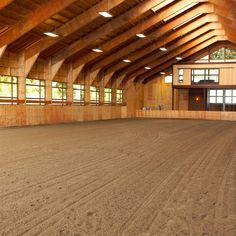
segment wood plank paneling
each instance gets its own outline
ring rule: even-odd
[[[55,124],[64,123],[99,120],[127,118],[127,108],[123,106],[43,106],[5,105],[0,105],[0,127],[20,126],[35,125]]]
[[[141,118],[161,118],[180,119],[192,119],[211,120],[223,120],[236,121],[236,112],[221,112],[201,111],[175,111],[159,111],[155,110],[151,111],[137,110],[136,113],[136,117]]]

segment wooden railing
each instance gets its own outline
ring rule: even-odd
[[[211,120],[225,120],[236,121],[236,112],[227,112],[207,111],[187,111],[169,110],[165,111],[153,110],[137,110],[136,113],[136,117],[141,118],[158,118],[177,119],[192,119]]]

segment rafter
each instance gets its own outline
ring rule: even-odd
[[[193,44],[188,46],[186,49],[182,50],[182,55],[183,59],[188,57],[193,54],[215,43],[216,42],[225,40],[228,38],[224,35],[216,35],[212,37],[211,37],[206,40],[199,41],[199,43],[193,43]],[[160,65],[153,69],[152,71],[144,73],[138,77],[136,77],[136,82],[140,81],[144,81],[144,80],[153,76],[171,66],[176,62],[175,57],[175,55],[172,55],[167,58],[169,59],[162,62],[164,63]]]
[[[93,43],[95,39],[101,38],[102,36],[106,35],[115,30],[120,28],[123,25],[139,17],[146,12],[155,6],[160,2],[162,2],[162,0],[149,0],[141,3],[135,7],[123,14],[119,16],[115,19],[109,22],[97,30],[91,33],[67,47],[62,50],[55,55],[53,57],[53,64],[59,62],[57,61],[62,61],[73,55],[82,49],[88,46],[92,43]],[[182,3],[186,2],[185,3],[194,2],[194,0],[183,0]]]
[[[71,4],[77,0],[48,0],[48,1],[26,16],[25,16],[24,20],[23,20],[12,26],[3,33],[0,36],[0,47],[2,47],[11,43],[22,36],[23,35],[31,30],[35,27],[49,18],[53,15],[60,11]]]
[[[2,9],[14,1],[15,0],[1,0],[0,3],[0,11]]]
[[[178,47],[180,45],[175,45],[176,47],[173,46],[172,51],[167,54],[164,58],[160,57],[158,58],[160,59],[154,59],[152,63],[150,63],[150,66],[153,68],[177,56],[184,53],[184,52],[201,43],[207,40],[212,37],[225,35],[225,31],[223,30],[214,30],[207,33],[203,33],[200,37],[196,38],[197,39],[190,38],[189,42],[183,42],[186,43],[182,46]],[[131,74],[127,76],[132,77],[138,77],[143,75],[144,74],[150,74],[154,71],[153,70],[146,72],[143,70],[138,70]]]
[[[161,29],[157,30],[146,38],[142,40],[139,40],[128,46],[123,48],[117,52],[115,52],[107,57],[95,63],[91,69],[92,71],[105,66],[106,65],[111,64],[111,63],[124,57],[131,52],[132,52],[143,46],[148,43],[150,43],[150,39],[148,38],[154,39],[161,36],[162,35],[167,31],[172,29],[173,28],[173,24],[171,28],[170,29],[170,24],[169,24],[166,26],[161,27]],[[163,14],[160,19],[162,19],[170,15],[174,12],[176,12],[176,9],[173,5],[173,7],[168,10],[170,11],[163,11]],[[179,5],[180,8],[187,4],[183,2],[179,2],[182,3],[182,6]]]
[[[61,37],[57,38],[43,38],[26,49],[25,52],[26,58],[30,58],[53,45],[54,44],[60,41],[62,38],[67,36],[73,33],[87,24],[92,21],[99,17],[99,16],[98,12],[102,11],[105,9],[110,10],[125,1],[126,0],[114,0],[108,3],[107,5],[107,0],[103,0],[103,1],[97,4],[89,9],[83,13],[74,18],[54,31],[57,34]]]
[[[216,43],[216,42],[228,40],[226,36],[217,36],[210,39],[199,45],[197,45],[193,48],[187,52],[183,54],[183,58],[187,58],[188,57],[199,51]],[[145,84],[156,78],[159,74],[160,72],[169,68],[175,63],[175,59],[173,59],[165,63],[158,68],[157,68],[155,73],[152,74],[154,75],[148,76],[147,76],[144,78],[140,79],[140,82],[142,82]]]
[[[138,68],[143,66],[148,65],[149,61],[147,60],[142,60],[138,62],[135,60],[141,59],[156,50],[163,46],[163,41],[167,44],[176,39],[179,37],[183,37],[190,32],[191,32],[206,24],[206,22],[213,22],[217,20],[215,16],[212,17],[207,15],[189,24],[182,28],[167,35],[163,39],[156,42],[129,55],[128,57],[133,62],[132,64],[128,66],[119,73],[121,75],[129,73]],[[113,66],[111,66],[107,69],[107,73],[109,73],[112,71],[116,71],[124,67],[125,67],[124,63],[118,63]],[[220,24],[215,22],[207,25],[202,29],[206,31],[209,30],[216,28],[221,28]],[[158,31],[157,30],[156,37],[158,37],[158,34],[157,36]],[[203,30],[201,29],[196,32]]]
[[[109,52],[111,50],[128,40],[136,36],[137,33],[140,33],[140,30],[144,31],[155,25],[159,22],[166,16],[166,12],[161,12],[158,14],[154,15],[142,22],[125,32],[119,35],[118,36],[102,45],[98,46],[104,51],[105,54]],[[200,13],[208,13],[213,12],[213,8],[212,5],[206,3],[206,4],[201,5],[192,10],[192,12],[187,12],[178,18],[170,22],[172,23],[167,23],[167,27],[172,28],[173,28],[173,25],[178,25],[191,17]],[[73,67],[75,68],[81,65],[82,64],[87,64],[91,62],[100,56],[101,55],[91,52],[89,53],[83,57],[79,58],[73,63]],[[170,11],[170,13],[175,11],[175,7],[179,7],[183,4],[181,3],[177,3],[173,6],[171,6],[166,9]],[[144,39],[145,41],[149,39]]]

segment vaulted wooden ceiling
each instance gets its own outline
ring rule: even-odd
[[[92,74],[93,81],[98,81],[104,77],[107,83],[114,81],[120,84],[129,80],[145,82],[156,76],[162,71],[167,71],[173,64],[177,63],[176,57],[181,57],[183,61],[201,50],[222,41],[236,43],[236,34],[235,30],[236,22],[236,0],[230,0],[99,0],[0,0],[0,56],[2,56],[5,50],[24,56],[26,66],[25,73],[26,77],[36,60],[43,59],[51,62],[54,77],[63,64],[71,65],[76,77],[80,77],[85,71]],[[113,18],[104,18],[98,14],[102,11],[107,11],[112,14]],[[44,32],[52,32],[58,34],[57,38],[47,37]],[[101,49],[102,53],[92,52],[93,47]],[[140,38],[135,35],[139,33],[145,34],[146,38]],[[165,47],[168,51],[162,52],[159,47]],[[122,59],[130,59],[131,63],[125,63]],[[156,7],[156,12],[152,9]]]

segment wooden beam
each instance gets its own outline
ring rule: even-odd
[[[156,14],[152,16],[143,22],[140,23],[135,26],[127,31],[123,33],[111,40],[99,46],[104,52],[104,54],[106,54],[111,50],[114,48],[136,36],[137,33],[140,33],[141,28],[143,32],[144,31],[155,25],[163,19],[167,15],[164,11],[157,14]],[[212,5],[208,4],[203,4],[194,9],[190,12],[186,12],[181,16],[166,24],[168,26],[165,28],[172,29],[174,25],[175,26],[176,26],[190,18],[194,15],[196,15],[200,13],[206,13],[213,12],[213,8]],[[77,59],[73,64],[74,69],[75,68],[83,64],[89,63],[97,58],[102,55],[92,52],[91,52],[86,55]],[[176,3],[175,5],[167,8],[171,14],[172,10],[174,12],[176,8],[180,7],[182,3]]]
[[[7,47],[7,45],[5,45],[1,47],[0,50],[0,59],[1,59]]]
[[[104,9],[108,10],[108,11],[125,1],[126,0],[113,0],[108,3],[110,4],[107,4],[107,0],[102,0],[104,1],[100,2],[86,11],[71,20],[54,31],[54,33],[58,34],[60,37],[56,38],[46,38],[48,37],[43,38],[37,42],[27,48],[25,51],[26,58],[27,58],[31,57],[40,52],[48,48],[54,44],[60,41],[62,38],[67,36],[73,33],[87,24],[99,17],[99,13],[100,11],[104,11]]]
[[[139,40],[119,50],[119,51],[112,54],[97,62],[93,65],[91,69],[92,71],[98,68],[101,68],[110,64],[111,64],[117,60],[121,60],[120,59],[125,57],[130,53],[135,51],[140,48],[144,46],[145,44],[150,43],[150,38],[153,40],[159,38],[168,31],[173,29],[173,25],[167,24],[158,29],[154,32],[152,34],[148,35],[148,37],[142,40]],[[208,22],[209,18],[208,20],[207,15],[200,19],[202,19],[201,24]],[[190,31],[191,29],[190,25],[189,28],[187,27],[187,31]],[[166,43],[168,43],[164,40],[163,39],[163,44]],[[215,21],[217,20],[215,16],[213,20]],[[111,70],[112,69],[109,69],[109,73]],[[184,27],[185,28],[186,30],[186,27]]]
[[[129,77],[136,77],[143,76],[143,74],[150,74],[155,70],[154,68],[175,57],[181,54],[181,55],[186,51],[190,50],[195,45],[197,45],[209,39],[210,38],[217,36],[221,36],[225,34],[224,30],[214,30],[209,32],[204,34],[204,33],[199,37],[193,40],[191,37],[188,43],[184,42],[185,40],[184,38],[183,42],[184,44],[178,48],[178,45],[177,45],[171,49],[173,50],[169,52],[168,53],[165,57],[159,57],[158,59],[154,59],[152,63],[150,63],[150,65],[153,69],[147,72],[146,72],[142,69],[143,70],[140,69],[131,74],[129,74]],[[175,64],[177,62],[176,58],[175,60]]]
[[[197,52],[219,41],[226,40],[227,38],[226,36],[222,35],[217,35],[213,37],[212,37],[207,40],[204,40],[198,44],[193,44],[191,48],[191,45],[188,50],[183,52],[182,56],[183,58],[183,59],[188,57]],[[166,68],[167,68],[173,65],[176,62],[175,57],[169,57],[169,60],[166,61],[161,65],[155,68],[151,71],[143,74],[139,77],[136,77],[136,82],[139,81],[143,81],[149,78],[150,78]]]
[[[3,32],[0,36],[0,48],[13,42],[20,37],[31,30],[35,27],[63,9],[71,4],[77,0],[49,0],[43,4],[35,10],[33,11],[29,14],[25,16],[24,20],[23,20],[12,26],[7,30]]]
[[[118,29],[123,25],[124,25],[133,20],[139,17],[158,4],[162,2],[162,0],[148,0],[139,4],[135,7],[123,14],[112,20],[103,26],[96,30],[79,40],[65,48],[53,56],[53,64],[57,63],[57,62],[65,59],[73,55],[82,49],[89,46],[92,43],[97,39],[98,39]],[[194,2],[194,0],[182,0],[181,3],[189,4],[190,2]],[[167,12],[167,16],[169,16],[169,11],[165,11]]]
[[[220,41],[224,41],[228,39],[227,38],[226,36],[216,36],[212,38],[199,45],[197,45],[189,51],[184,54],[183,53],[183,58],[186,58],[190,56],[199,51],[203,50],[203,49],[208,47]],[[175,59],[172,59],[172,61],[169,61],[160,66],[152,76],[149,76],[140,80],[141,81],[145,84],[156,78],[159,76],[161,71],[165,71],[167,68],[172,67],[172,66],[175,62],[174,63]]]
[[[210,23],[206,25],[205,26],[206,22],[208,22],[216,20],[215,17],[212,18],[207,15],[206,15],[195,21],[178,30],[174,31],[161,40],[159,40],[148,46],[144,47],[141,48],[141,50],[137,50],[133,53],[129,55],[128,56],[128,57],[133,63],[127,66],[123,63],[118,63],[113,66],[109,66],[107,73],[109,73],[112,71],[116,71],[124,67],[126,67],[119,74],[121,75],[129,73],[134,70],[140,67],[148,66],[149,61],[147,60],[136,61],[136,60],[141,59],[148,55],[148,54],[152,53],[158,49],[162,46],[164,41],[166,45],[167,44],[174,40],[175,40],[180,37],[184,37],[188,33],[192,32],[202,26],[204,26],[204,27],[196,31],[201,33],[202,29],[204,32],[217,28],[222,28],[222,26],[218,23]],[[158,37],[157,33],[156,33],[155,37],[159,38]],[[159,32],[162,32],[161,28]],[[156,31],[158,32],[159,30]]]
[[[15,0],[1,0],[0,3],[0,11],[2,9],[14,1]]]

